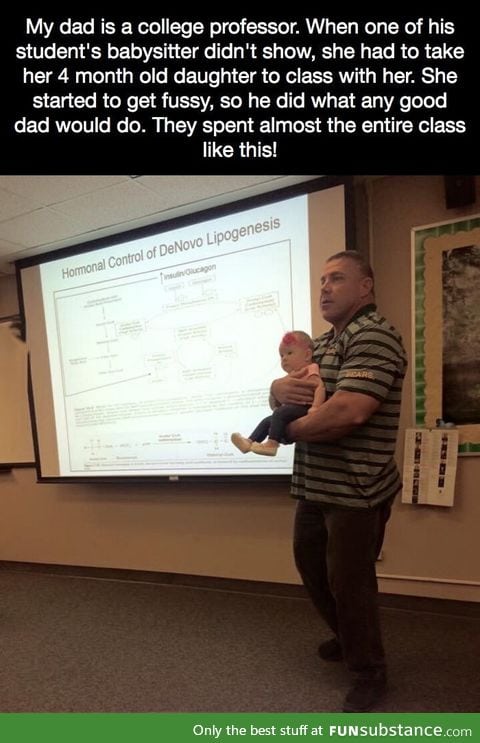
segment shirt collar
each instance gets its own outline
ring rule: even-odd
[[[362,316],[369,313],[373,311],[376,311],[377,307],[375,303],[369,303],[360,308],[350,319],[348,323],[349,324],[354,320],[361,316]]]
[[[360,308],[349,320],[345,328],[337,335],[340,335],[352,322],[358,318],[371,312],[376,311],[377,307],[375,303],[368,303]],[[335,331],[333,326],[328,333],[328,339],[330,340],[335,337]]]

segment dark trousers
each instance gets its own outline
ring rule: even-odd
[[[375,563],[383,542],[385,527],[390,514],[391,502],[372,509],[337,508],[302,499],[297,506],[294,536],[294,553],[296,565],[305,586],[315,606],[327,624],[340,641],[344,659],[349,669],[366,678],[375,677],[385,672],[385,660],[382,642],[377,599],[377,582],[375,570]]]
[[[289,423],[307,414],[309,406],[284,404],[274,410],[272,414],[261,421],[257,426],[249,437],[252,441],[261,442],[268,437],[280,443],[290,443],[286,437],[286,428]]]

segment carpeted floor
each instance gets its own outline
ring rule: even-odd
[[[316,656],[316,646],[329,635],[306,599],[182,586],[0,571],[0,712],[194,712],[338,712],[350,681],[342,664],[326,664]],[[480,703],[480,617],[463,613],[460,608],[453,613],[414,611],[391,607],[381,609],[385,642],[389,663],[390,692],[376,712],[479,712]]]

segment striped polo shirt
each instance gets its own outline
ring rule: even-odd
[[[345,507],[366,508],[373,507],[394,496],[401,487],[401,480],[394,458],[399,419],[402,385],[406,370],[407,360],[400,335],[384,318],[377,314],[375,305],[369,304],[359,310],[344,329],[335,337],[333,328],[315,341],[314,360],[319,364],[328,399],[338,390],[367,394],[381,401],[381,405],[365,424],[352,431],[349,435],[328,443],[296,443],[295,456],[291,490],[292,496]]]

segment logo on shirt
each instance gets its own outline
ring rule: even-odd
[[[364,370],[346,370],[343,375],[344,376],[350,378],[357,378],[374,380],[375,377],[372,371]]]
[[[338,354],[339,350],[337,344],[332,344],[328,346],[325,351],[325,355],[329,354],[334,355]]]

